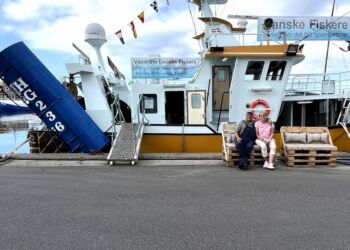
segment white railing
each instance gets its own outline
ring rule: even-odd
[[[214,34],[210,34],[209,39],[210,42],[209,47],[217,45],[215,44],[219,41],[220,37],[225,37],[225,38],[230,36],[236,39],[238,43],[239,44],[234,44],[233,42],[234,40],[230,41],[232,42],[232,46],[240,46],[253,45],[260,44],[260,45],[273,43],[274,44],[278,45],[282,45],[285,43],[278,40],[276,40],[272,38],[266,34],[260,33],[220,33],[216,34],[212,33]],[[262,41],[257,41],[258,39],[257,38],[259,37],[263,37]],[[225,45],[228,46],[228,44]]]
[[[323,94],[332,95],[339,95],[345,98],[350,92],[350,71],[346,72],[321,74],[296,74],[290,75],[286,88],[285,94],[286,96],[307,95],[325,95]]]

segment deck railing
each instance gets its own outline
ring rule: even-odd
[[[350,71],[338,73],[316,74],[294,74],[290,75],[289,80],[286,87],[285,96],[295,96],[325,95],[336,95],[342,97],[347,97],[350,92]]]

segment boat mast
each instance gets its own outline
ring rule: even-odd
[[[330,34],[328,39],[327,46],[326,56],[324,70],[324,81],[325,79],[325,75],[327,72],[328,56],[329,52],[330,40]],[[331,17],[335,16],[334,15],[335,1],[336,0],[333,0],[333,4],[332,8]]]
[[[325,82],[327,70],[328,58],[329,53],[330,39],[330,34],[328,39],[327,46],[327,47],[325,63],[324,70],[324,75],[323,79]],[[326,126],[330,125],[329,124],[329,100],[327,97],[326,102]],[[334,15],[335,0],[333,0],[333,4],[332,8],[331,17],[335,16]]]

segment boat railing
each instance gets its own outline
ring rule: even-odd
[[[221,116],[223,103],[223,101],[226,93],[228,96],[229,92],[223,92],[222,95],[220,107],[220,109],[217,125],[217,132],[219,129],[220,124],[221,120]]]
[[[132,125],[134,125],[134,137],[137,141],[142,135],[141,132],[143,124],[148,124],[149,122],[145,114],[144,102],[145,96],[141,94],[139,97],[139,99],[138,104],[142,104],[141,105],[137,105],[137,111],[136,113],[137,123]]]
[[[264,41],[269,46],[270,42],[275,44],[278,45],[282,45],[285,43],[274,39],[266,34],[262,33],[245,33],[241,32],[243,33],[226,33],[212,34],[209,36],[209,40],[213,42],[217,42],[217,38],[221,36],[222,37],[229,36],[237,38],[238,44],[237,45],[241,46],[252,45],[259,43],[262,46]],[[257,42],[257,38],[259,37],[263,37],[262,41]],[[232,46],[236,46],[233,43]]]
[[[288,96],[294,96],[327,95],[336,95],[340,97],[346,97],[350,92],[350,71],[348,72],[335,73],[319,74],[296,74],[290,75],[289,79],[286,86],[285,95]]]
[[[124,116],[121,110],[120,103],[119,95],[115,93],[113,103],[111,104],[111,108],[113,116],[112,125],[112,140],[113,142],[117,134],[116,128],[116,124],[119,122],[124,122],[125,120]]]

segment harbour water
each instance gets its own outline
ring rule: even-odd
[[[0,114],[0,154],[8,153],[12,150],[18,145],[24,142],[27,138],[27,134],[29,129],[33,128],[37,128],[42,126],[42,122],[37,116],[30,114],[18,114],[14,115]],[[19,153],[29,153],[29,144],[27,143],[24,145],[15,152]]]

